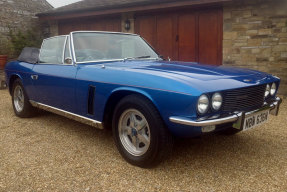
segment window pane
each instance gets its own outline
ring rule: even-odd
[[[40,63],[58,64],[62,64],[63,58],[63,52],[66,36],[59,36],[61,37],[56,37],[44,40],[41,50],[40,57]]]
[[[75,53],[77,62],[82,62],[119,59],[132,58],[142,57],[145,56],[149,56],[149,58],[157,58],[158,56],[141,37],[133,35],[117,34],[110,34],[90,32],[84,33],[75,33],[73,36]]]

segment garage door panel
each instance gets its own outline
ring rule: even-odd
[[[196,16],[197,15],[188,13],[186,14],[180,14],[178,17],[178,60],[183,61],[197,61],[196,52],[197,54],[196,47]]]
[[[209,64],[214,64],[218,65],[218,52],[219,46],[218,44],[219,32],[218,28],[220,27],[218,19],[219,19],[217,11],[211,11],[207,12],[201,12],[199,15],[199,51],[199,61],[200,63]]]
[[[218,65],[222,64],[222,8],[215,8],[214,9],[198,10],[200,11],[195,10],[179,12],[159,14],[149,15],[141,15],[136,17],[135,25],[136,29],[135,31],[142,36],[165,58],[169,57],[174,60],[199,62],[200,63]]]
[[[136,33],[141,35],[149,44],[155,48],[156,48],[156,40],[155,36],[156,32],[156,17],[154,16],[139,16],[141,17],[137,17],[135,21],[135,31]]]
[[[174,59],[173,56],[174,35],[173,34],[173,17],[170,15],[160,15],[162,16],[157,16],[157,27],[156,38],[157,42],[156,43],[156,47],[157,51],[167,59],[168,58]]]

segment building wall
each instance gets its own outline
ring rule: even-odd
[[[9,31],[9,29],[15,30],[19,30],[24,31],[28,29],[35,28],[40,29],[40,25],[38,28],[39,21],[35,14],[38,13],[47,11],[52,8],[50,4],[49,4],[44,0],[0,0],[0,43],[4,44],[8,37]]]
[[[281,84],[279,94],[287,95],[287,0],[234,0],[232,4],[226,4],[224,7],[223,53],[223,64],[229,66],[233,66],[249,68],[267,72],[277,76],[281,78]]]

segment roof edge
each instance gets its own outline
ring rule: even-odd
[[[184,0],[186,1],[171,1],[162,3],[156,2],[151,3],[146,2],[142,3],[134,3],[122,5],[121,6],[117,5],[97,7],[78,9],[76,9],[58,12],[50,12],[38,13],[37,15],[40,19],[45,20],[56,20],[72,18],[79,17],[96,16],[101,15],[114,14],[126,12],[132,12],[149,10],[160,9],[178,7],[202,5],[209,4],[213,4],[224,3],[234,1],[232,0],[198,0],[190,1]]]

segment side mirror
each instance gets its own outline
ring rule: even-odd
[[[73,63],[72,58],[68,57],[66,59],[65,57],[64,63],[67,64],[72,64]]]

